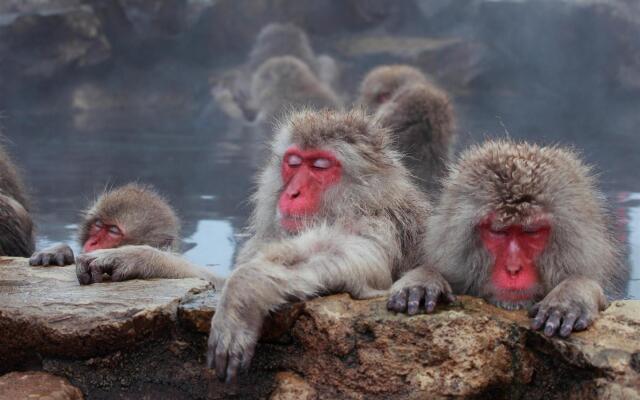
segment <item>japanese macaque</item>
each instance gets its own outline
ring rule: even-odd
[[[427,79],[423,73],[416,68],[406,65],[387,65],[377,67],[370,71],[365,77],[360,85],[359,96],[357,103],[363,106],[372,113],[375,113],[381,105],[387,102],[401,89],[408,85],[429,84]]]
[[[294,106],[309,105],[313,106],[318,86],[323,91],[332,92],[332,87],[338,78],[338,68],[334,59],[326,55],[316,56],[310,44],[309,38],[303,30],[292,24],[271,23],[263,28],[258,35],[249,55],[247,63],[239,69],[227,74],[213,90],[213,95],[220,108],[228,115],[236,119],[255,120],[255,115],[266,103],[251,97],[257,71],[272,58],[292,57],[305,66],[304,72],[297,72],[291,77],[295,80],[291,86],[284,83],[277,83],[270,79],[265,82],[263,75],[262,81],[270,87],[270,93],[278,97],[282,94],[290,96],[287,103]],[[295,88],[299,93],[292,93],[288,88]],[[308,86],[308,100],[303,99]],[[280,75],[285,79],[289,73],[285,72]],[[335,94],[331,93],[330,97],[336,98]]]
[[[0,146],[0,256],[28,257],[33,252],[35,245],[33,223],[29,211],[29,201],[21,177],[8,154],[2,146]]]
[[[256,118],[257,122],[274,122],[275,118],[280,117],[286,112],[294,108],[301,108],[305,107],[315,109],[329,108],[336,109],[340,107],[340,101],[335,93],[331,89],[316,78],[308,66],[295,57],[284,56],[271,58],[260,66],[253,76],[251,84],[251,101],[258,114]]]
[[[445,173],[448,162],[452,154],[455,140],[454,117],[452,104],[447,94],[433,85],[425,82],[412,85],[407,85],[395,93],[391,99],[380,105],[375,116],[382,126],[389,128],[396,146],[404,156],[403,161],[419,184],[429,193],[433,193],[439,189],[439,182]]]
[[[179,219],[166,201],[150,187],[137,184],[130,184],[105,192],[84,212],[83,220],[79,227],[78,234],[78,239],[84,254],[100,249],[107,249],[130,245],[146,245],[156,248],[170,250],[176,250],[179,243],[179,234],[180,226]],[[36,266],[66,265],[74,263],[74,255],[72,250],[67,244],[59,244],[37,252],[30,259],[30,264]]]
[[[544,335],[568,337],[572,332],[586,329],[607,305],[605,293],[614,294],[627,273],[621,259],[621,251],[608,226],[603,196],[597,190],[590,169],[582,163],[574,152],[557,147],[542,147],[531,144],[500,140],[473,147],[462,154],[445,179],[441,199],[428,223],[428,236],[426,242],[427,268],[419,268],[408,273],[394,285],[388,306],[393,311],[415,314],[421,304],[430,313],[441,296],[450,297],[452,292],[480,296],[496,306],[511,310],[529,308],[533,330],[544,328]]]
[[[291,301],[303,300],[329,293],[346,292],[358,299],[381,295],[406,271],[424,263],[421,245],[425,232],[424,222],[431,211],[428,200],[412,183],[398,155],[390,145],[388,133],[368,119],[362,112],[316,111],[302,111],[290,115],[278,129],[272,144],[270,161],[260,176],[250,228],[253,235],[239,252],[234,270],[225,285],[212,323],[207,360],[209,366],[215,367],[218,378],[233,382],[239,369],[249,367],[263,320],[270,312]]]

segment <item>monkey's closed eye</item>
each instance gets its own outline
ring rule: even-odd
[[[110,226],[108,230],[111,235],[115,235],[118,236],[122,235],[122,233],[118,227],[114,225],[112,226]]]
[[[104,225],[102,221],[100,220],[96,220],[94,223],[95,226],[99,228],[103,228]]]
[[[318,158],[313,162],[313,166],[314,168],[325,169],[329,168],[331,165],[331,161],[325,158]]]
[[[489,230],[491,234],[499,236],[505,236],[507,235],[507,231],[504,229],[496,229],[492,227],[490,227]]]
[[[293,154],[289,156],[286,161],[288,165],[293,167],[298,166],[302,164],[302,158],[294,154]]]

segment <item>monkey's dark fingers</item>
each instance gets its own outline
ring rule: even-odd
[[[401,290],[392,294],[387,305],[388,309],[395,312],[403,312],[406,310],[407,306],[408,289],[405,288]]]
[[[407,307],[407,315],[414,315],[418,313],[421,300],[424,298],[425,290],[421,287],[414,287],[409,290],[408,300]]]
[[[45,266],[50,266],[51,264],[52,259],[52,255],[48,253],[44,253],[42,257],[42,265]]]
[[[241,362],[241,355],[235,354],[229,354],[229,361],[226,372],[226,378],[225,383],[229,384],[237,382],[237,377]]]
[[[35,253],[29,260],[29,264],[32,266],[38,266],[42,265],[42,253]]]
[[[577,313],[570,311],[564,316],[562,324],[559,331],[560,336],[565,338],[569,336],[573,330],[576,321],[578,317]]]
[[[529,317],[533,317],[537,315],[539,308],[540,310],[540,303],[535,303],[528,311],[528,315]]]
[[[56,265],[61,266],[62,266],[66,265],[65,260],[65,254],[63,253],[56,253],[54,259],[55,257],[55,261]]]
[[[225,381],[228,359],[228,354],[226,349],[222,346],[218,345],[215,351],[215,368],[217,377],[221,381]]]
[[[551,337],[554,336],[558,329],[559,329],[562,316],[562,311],[555,309],[550,315],[545,325],[544,332],[545,336]]]
[[[243,370],[248,370],[251,362],[254,355],[255,349],[255,343],[254,345],[249,347],[244,351],[242,359],[241,368]]]
[[[77,258],[76,263],[76,275],[78,280],[81,285],[87,285],[93,283],[90,269],[89,264],[94,258],[82,255]]]
[[[454,303],[457,299],[455,295],[451,292],[448,292],[443,295],[443,298],[447,304]]]
[[[548,311],[547,308],[539,305],[537,305],[533,307],[535,307],[537,312],[535,315],[536,315],[531,324],[531,328],[534,330],[539,330],[544,324],[547,319],[548,315]]]
[[[217,340],[215,335],[213,331],[209,337],[208,341],[208,345],[206,355],[206,364],[207,368],[211,369],[215,368],[215,350],[217,346]]]
[[[592,321],[587,315],[583,314],[578,318],[578,319],[574,325],[574,330],[577,331],[582,331],[586,329],[589,325],[591,325]]]
[[[434,311],[437,304],[439,298],[442,293],[440,289],[432,288],[434,287],[430,287],[426,289],[425,304],[425,308],[427,313],[431,313]]]

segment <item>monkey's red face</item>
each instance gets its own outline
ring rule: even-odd
[[[115,224],[107,224],[100,220],[96,220],[91,227],[89,231],[89,237],[83,247],[84,252],[88,252],[100,249],[106,249],[118,247],[124,238],[124,235],[121,229]]]
[[[281,224],[284,229],[290,232],[296,232],[302,227],[305,218],[315,215],[319,208],[322,197],[325,191],[340,180],[342,172],[341,165],[332,152],[316,149],[301,150],[296,146],[291,146],[284,154],[281,171],[284,189],[280,196],[278,205],[281,217]]]
[[[520,302],[532,300],[539,288],[540,279],[536,263],[538,258],[545,248],[550,235],[551,227],[547,219],[543,218],[537,219],[535,223],[526,225],[512,225],[495,229],[493,222],[493,216],[489,216],[479,226],[482,243],[495,259],[490,278],[493,289],[495,299],[501,302]]]

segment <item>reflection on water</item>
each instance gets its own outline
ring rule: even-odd
[[[232,259],[234,254],[235,242],[233,234],[233,227],[228,221],[212,220],[202,220],[197,223],[196,230],[193,235],[185,240],[185,243],[196,245],[184,254],[189,260],[200,265],[205,265],[213,267],[216,273],[224,276],[228,275],[232,264]]]
[[[620,198],[621,205],[625,211],[627,226],[627,237],[629,245],[629,261],[631,268],[631,272],[628,293],[630,298],[640,299],[640,193],[621,193]]]

